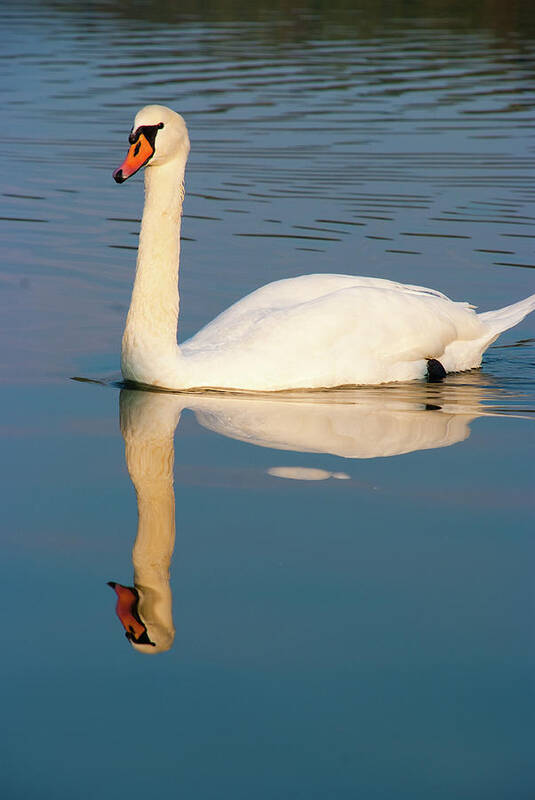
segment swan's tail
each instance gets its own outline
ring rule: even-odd
[[[480,366],[483,353],[498,337],[501,333],[516,325],[528,314],[535,309],[535,294],[518,302],[500,309],[481,313],[476,316],[482,325],[481,335],[477,338],[470,341],[459,339],[450,343],[446,348],[440,360],[447,372],[459,372]]]
[[[485,324],[491,337],[489,344],[493,341],[503,332],[516,325],[529,313],[535,309],[535,294],[518,302],[503,308],[478,314],[478,318]]]

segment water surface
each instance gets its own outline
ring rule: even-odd
[[[5,599],[3,794],[8,798],[102,798],[116,794],[194,797],[529,798],[535,789],[531,741],[535,722],[533,623],[533,418],[535,398],[534,322],[528,318],[489,349],[481,369],[438,385],[420,384],[272,397],[160,394],[119,388],[120,339],[131,287],[143,196],[140,176],[117,188],[110,172],[122,161],[133,116],[145,102],[163,102],[185,115],[192,140],[183,231],[179,339],[185,339],[230,303],[267,281],[313,271],[369,274],[429,286],[488,310],[534,292],[533,82],[535,15],[528,4],[465,3],[361,4],[357,11],[342,1],[292,9],[284,5],[229,3],[194,5],[147,4],[3,3],[0,14],[3,33],[4,174],[0,216],[4,245],[0,275],[4,480],[1,577]],[[125,638],[108,580],[138,590],[138,614],[150,643],[134,648]],[[73,382],[76,375],[102,383]]]

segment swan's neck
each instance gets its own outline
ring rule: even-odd
[[[145,168],[145,203],[140,233],[135,280],[122,343],[122,369],[124,378],[143,383],[155,383],[154,377],[161,372],[163,364],[168,364],[178,357],[177,328],[179,308],[178,276],[179,268],[181,216],[184,193],[184,177],[185,161],[175,160],[164,165]]]

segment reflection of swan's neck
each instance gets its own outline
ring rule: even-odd
[[[142,443],[135,441],[126,441],[126,459],[128,470],[136,491],[138,507],[138,527],[137,536],[133,550],[133,561],[135,573],[135,582],[144,586],[160,586],[169,580],[169,567],[174,546],[175,534],[175,503],[173,487],[173,439],[158,442]]]
[[[180,413],[174,398],[141,392],[123,392],[121,398],[121,426],[124,438],[127,468],[136,491],[138,506],[138,529],[133,551],[134,583],[139,596],[138,613],[155,648],[133,644],[138,649],[148,652],[156,652],[169,649],[174,639],[174,628],[172,616],[172,597],[169,581],[169,569],[175,541],[175,502],[173,484],[174,447],[173,436]]]
[[[151,376],[179,358],[177,343],[177,324],[179,308],[178,276],[179,266],[181,217],[184,194],[183,184],[185,165],[185,159],[177,159],[160,166],[148,167],[145,171],[145,202],[139,241],[136,274],[122,344],[122,369],[125,378],[150,383]]]

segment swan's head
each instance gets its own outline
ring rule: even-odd
[[[157,105],[148,105],[141,109],[136,115],[133,126],[128,138],[131,146],[125,159],[121,166],[112,173],[116,183],[121,183],[134,174],[143,166],[159,166],[176,159],[186,161],[190,147],[188,132],[184,119],[178,114],[165,106]]]

